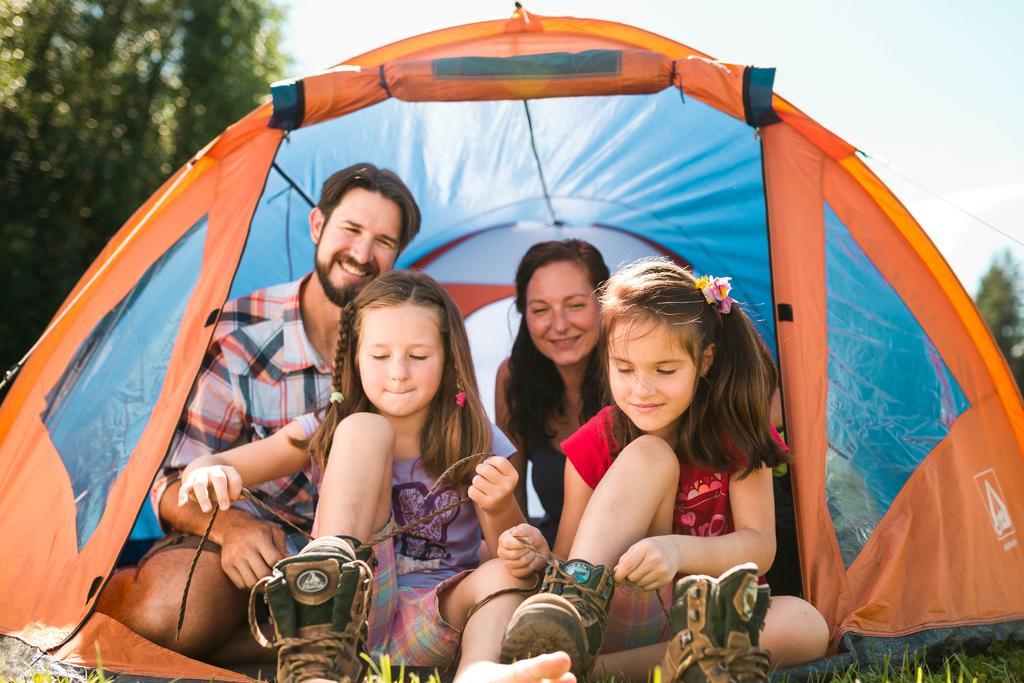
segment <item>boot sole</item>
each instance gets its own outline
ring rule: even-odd
[[[508,664],[535,656],[562,651],[570,656],[572,663],[572,672],[579,678],[587,671],[583,666],[585,660],[589,659],[589,655],[584,649],[585,634],[581,633],[578,639],[572,635],[580,629],[578,620],[572,615],[560,609],[554,609],[549,603],[521,608],[514,621],[509,627],[503,640],[500,655],[502,663]]]

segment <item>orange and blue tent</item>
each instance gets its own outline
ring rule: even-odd
[[[576,236],[596,243],[613,265],[647,254],[664,254],[705,273],[728,274],[779,362],[792,483],[800,588],[831,625],[831,651],[847,659],[1022,634],[1024,557],[1016,524],[1024,522],[1024,413],[1018,389],[967,293],[919,225],[852,147],[772,91],[773,70],[726,64],[652,32],[601,20],[531,15],[519,8],[511,17],[422,34],[363,54],[322,73],[273,85],[273,97],[197,153],[130,217],[82,278],[21,370],[0,409],[0,617],[5,667],[96,667],[133,676],[244,680],[244,676],[163,650],[93,609],[160,465],[226,300],[303,275],[313,261],[305,218],[324,179],[336,169],[364,159],[394,170],[408,182],[423,208],[423,231],[404,253],[400,265],[425,269],[449,287],[467,316],[510,297],[517,259],[535,241]]]

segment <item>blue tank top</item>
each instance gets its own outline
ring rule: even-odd
[[[564,502],[564,477],[565,455],[548,442],[534,443],[526,452],[526,456],[532,464],[531,481],[544,510],[544,516],[538,520],[532,520],[541,531],[549,545],[553,547]]]

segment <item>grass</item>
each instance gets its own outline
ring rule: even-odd
[[[1024,682],[1024,643],[993,642],[984,653],[971,656],[963,652],[956,653],[931,668],[917,657],[904,658],[899,662],[886,661],[879,665],[863,666],[854,665],[837,673],[818,679],[822,683],[949,683]],[[436,673],[423,678],[415,673],[405,671],[404,667],[391,668],[389,660],[385,657],[373,663],[365,683],[443,683]],[[42,674],[15,680],[19,683],[71,683],[69,679]],[[114,683],[116,676],[108,676],[101,670],[88,675],[86,683]],[[659,674],[651,674],[650,683],[661,683]],[[609,678],[599,683],[623,683],[613,678]]]
[[[890,660],[876,666],[865,666],[853,665],[840,672],[817,679],[823,683],[949,683],[1024,682],[1024,643],[1012,643],[994,642],[984,653],[970,656],[961,651],[946,658],[937,666],[931,668],[918,657],[912,656],[895,663]],[[414,674],[408,674],[401,669],[394,671],[378,666],[367,679],[367,683],[441,683],[441,679],[433,674],[424,679]],[[655,672],[649,679],[650,683],[661,683],[660,676]],[[611,677],[598,683],[623,683]]]
[[[970,656],[963,652],[953,654],[931,668],[917,656],[907,657],[896,663],[887,660],[880,665],[863,667],[853,666],[822,680],[837,683],[952,683],[995,682],[1024,682],[1024,643],[993,642],[984,653]]]

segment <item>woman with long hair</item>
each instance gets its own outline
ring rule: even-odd
[[[532,462],[532,482],[545,513],[538,525],[549,542],[553,543],[561,515],[565,458],[558,445],[603,406],[604,382],[600,362],[596,353],[600,311],[595,291],[609,276],[609,271],[599,251],[590,243],[576,239],[536,243],[524,255],[517,269],[515,307],[522,317],[510,357],[501,364],[497,373],[495,402],[497,422],[518,446],[518,452],[513,461],[520,473],[520,505],[525,511],[525,479],[526,461]]]

